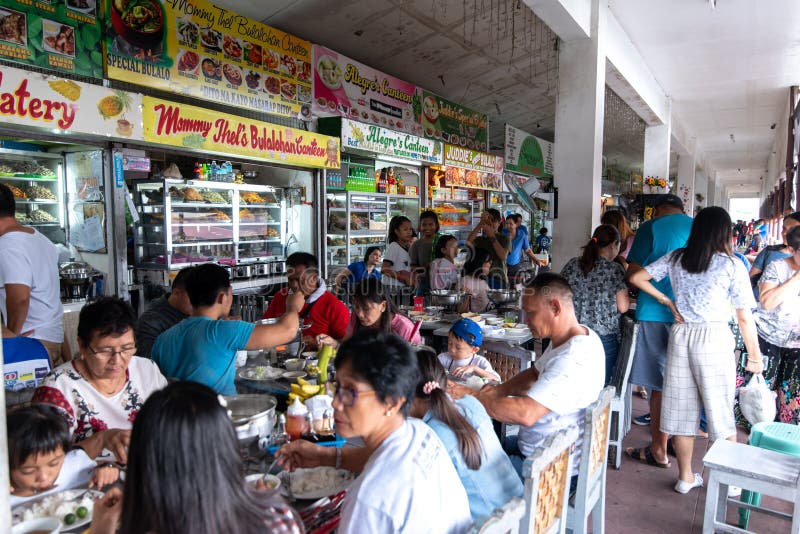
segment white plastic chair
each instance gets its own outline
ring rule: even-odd
[[[578,428],[573,426],[559,431],[548,437],[543,445],[537,448],[523,463],[523,476],[525,483],[525,512],[520,525],[520,533],[525,534],[563,534],[566,528],[567,508],[572,468],[572,457],[571,453],[578,436]]]
[[[520,526],[520,521],[525,511],[525,501],[519,497],[515,497],[500,507],[494,510],[493,513],[480,523],[474,524],[468,532],[470,534],[518,534]]]
[[[614,447],[614,468],[619,469],[621,464],[622,454],[622,442],[625,436],[630,429],[630,386],[629,382],[636,342],[639,330],[639,326],[633,318],[623,315],[621,321],[622,337],[613,379],[610,385],[615,387],[616,392],[611,402],[611,430],[609,440],[609,448]]]
[[[592,515],[592,534],[600,534],[604,533],[605,513],[606,473],[611,413],[610,406],[615,394],[614,386],[607,386],[601,393],[597,401],[586,409],[584,415],[584,429],[577,486],[574,501],[570,503],[567,513],[567,528],[574,534],[587,534],[587,516]]]

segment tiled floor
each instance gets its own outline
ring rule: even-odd
[[[610,534],[623,533],[662,533],[677,534],[702,533],[706,492],[704,488],[682,495],[675,492],[673,487],[677,479],[677,462],[671,457],[672,466],[667,469],[656,468],[634,461],[624,454],[620,471],[609,466],[607,477],[606,520],[606,532]],[[789,532],[790,522],[753,512],[748,528],[760,534],[783,534]],[[625,446],[639,447],[649,444],[649,428],[634,425],[625,440]],[[697,439],[692,463],[698,473],[702,467],[702,458],[710,445],[708,439]],[[764,497],[763,504],[782,511],[791,511],[791,506],[788,502]],[[633,411],[635,416],[647,412],[647,403],[635,397]],[[736,509],[728,507],[728,522],[735,524],[738,516]],[[740,433],[740,441],[746,442],[746,435]],[[702,474],[707,478],[707,471]]]

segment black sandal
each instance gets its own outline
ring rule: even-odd
[[[665,469],[671,466],[670,462],[662,463],[656,460],[651,451],[649,446],[642,448],[630,448],[626,449],[626,454],[633,459],[639,462],[652,466]],[[640,456],[643,451],[644,453],[644,457]]]

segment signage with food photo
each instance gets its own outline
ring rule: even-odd
[[[464,106],[452,102],[440,96],[426,90],[423,92],[422,111],[422,122],[425,137],[442,140],[446,143],[471,149],[486,151],[488,147],[488,116],[484,113],[478,112]]]
[[[141,95],[27,71],[0,65],[0,121],[8,123],[46,129],[50,131],[54,129],[120,139],[141,138]]]
[[[100,79],[103,75],[103,58],[99,48],[102,36],[95,0],[69,0],[58,2],[50,2],[17,0],[9,2],[2,2],[0,6],[0,59],[11,61],[46,69]]]
[[[481,189],[502,190],[503,158],[495,155],[447,144],[444,145],[444,162],[445,168],[444,185]]]
[[[424,135],[420,117],[421,113],[422,91],[414,85],[381,72],[319,45],[313,45],[314,80],[313,87],[313,113],[318,116],[338,116],[420,136]]]
[[[442,144],[438,141],[421,138],[406,133],[389,130],[378,126],[342,119],[341,136],[343,150],[355,149],[426,163],[442,163]]]
[[[539,177],[553,177],[553,144],[507,124],[505,128],[505,168],[510,171],[521,175]]]
[[[270,123],[257,121],[194,106],[182,104],[145,96],[142,103],[145,141],[184,148],[202,149],[210,153],[254,158],[297,167],[338,169],[340,165],[339,140],[333,137]]]
[[[104,40],[108,78],[271,114],[295,117],[303,104],[310,102],[311,86],[311,43],[203,0],[104,0],[111,24]]]

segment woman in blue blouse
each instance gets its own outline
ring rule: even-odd
[[[370,278],[374,278],[381,280],[380,266],[382,262],[382,254],[379,246],[367,247],[363,261],[353,262],[346,268],[341,270],[337,275],[335,281],[335,286],[353,286],[363,279]]]

